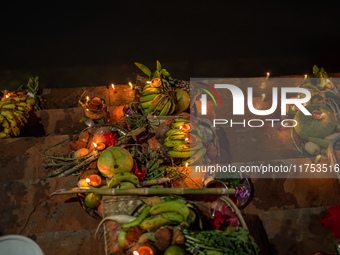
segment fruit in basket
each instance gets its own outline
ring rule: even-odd
[[[119,189],[132,189],[137,187],[132,183],[130,182],[123,182],[116,188]]]
[[[141,214],[134,220],[128,223],[123,224],[121,227],[122,230],[127,231],[131,228],[139,226],[144,219],[149,215],[150,208],[151,208],[150,206],[146,206],[143,210]]]
[[[311,155],[315,155],[319,154],[321,150],[320,146],[312,142],[307,142],[305,145],[305,150]]]
[[[85,205],[89,208],[95,209],[96,208],[100,205],[101,201],[101,195],[93,193],[88,193],[85,197]]]
[[[116,174],[125,172],[129,172],[132,170],[134,162],[133,163],[133,158],[128,150],[125,149],[120,147],[109,147],[102,152],[98,159],[97,164],[99,170],[103,175],[108,177],[112,177]]]
[[[128,182],[134,185],[135,186],[139,186],[139,180],[137,176],[129,172],[122,172],[113,176],[111,180],[108,183],[108,187],[110,188],[114,188],[118,187],[121,183]]]
[[[184,255],[186,254],[184,250],[179,246],[175,245],[171,245],[173,246],[170,246],[165,250],[164,255]]]
[[[169,212],[165,212],[160,214],[154,215],[156,216],[149,217],[143,220],[140,225],[140,228],[144,230],[156,229],[161,227],[165,225],[176,224],[178,224],[184,221],[184,220],[183,216],[175,212],[171,211]]]
[[[176,212],[183,216],[184,221],[186,221],[190,214],[190,210],[189,210],[188,206],[181,202],[177,201],[169,201],[161,203],[160,203],[153,206],[150,210],[150,214],[153,215],[160,214],[166,212]]]
[[[122,230],[118,236],[117,241],[118,239],[118,245],[122,248],[124,249],[127,248],[130,243],[126,238],[127,232],[123,231]]]
[[[178,103],[178,107],[177,111],[179,112],[183,112],[189,107],[190,103],[190,98],[189,94],[185,91],[181,89],[176,89],[176,98]]]
[[[322,119],[316,119],[312,117],[314,116],[309,115],[305,115],[300,111],[297,112],[294,118],[297,124],[294,129],[299,137],[306,139],[313,137],[324,138],[329,135],[332,134],[336,126],[336,120],[333,112],[328,106],[324,105],[316,104],[306,106],[306,109],[310,112],[317,110],[322,112]]]

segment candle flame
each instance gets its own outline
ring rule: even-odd
[[[114,88],[114,84],[112,82],[111,87]]]
[[[308,77],[307,73],[306,75],[305,73],[304,78],[307,79]]]
[[[86,99],[88,102],[90,98],[87,96]]]
[[[268,71],[266,74],[267,75],[266,78],[269,78],[270,74]]]
[[[97,145],[94,141],[93,144],[94,146],[97,150]]]
[[[90,179],[88,178],[86,178],[86,182],[89,183],[90,183]]]
[[[322,113],[321,116],[324,116],[325,114],[326,113]]]
[[[5,95],[6,99],[10,96],[6,95],[6,97]]]
[[[132,87],[132,83],[130,82],[129,81],[129,86]]]
[[[133,251],[133,255],[138,255],[140,254],[136,251]]]
[[[265,94],[262,94],[263,99],[265,96]]]
[[[182,129],[183,127],[184,126],[180,126],[179,129]]]
[[[188,139],[186,136],[185,141],[188,142],[189,138]]]
[[[186,162],[185,166],[187,169],[188,165],[188,162]]]
[[[152,82],[150,81],[145,82],[148,84],[149,84]]]

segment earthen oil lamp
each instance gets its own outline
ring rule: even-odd
[[[181,126],[180,127],[181,130],[187,133],[191,131],[192,127],[190,123],[188,122],[189,123],[185,123]]]
[[[315,119],[319,120],[324,118],[325,113],[322,112],[318,110],[314,110],[312,113],[312,117]]]
[[[195,145],[193,144],[197,144],[198,140],[197,136],[192,134],[187,134],[185,137],[185,142]]]
[[[98,151],[101,151],[105,149],[105,144],[101,142],[99,143],[97,143],[97,147]]]
[[[101,177],[98,175],[94,174],[86,178],[86,181],[90,186],[95,187],[99,186],[101,183]]]
[[[102,100],[98,97],[95,97],[90,100],[87,100],[86,105],[89,110],[95,111],[95,110],[99,111],[103,109],[103,104]]]
[[[133,253],[133,255],[154,255],[154,253],[152,249],[153,248],[151,248],[148,246],[142,246],[138,248],[136,252],[135,250]]]

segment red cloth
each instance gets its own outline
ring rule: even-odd
[[[339,239],[340,237],[340,205],[332,207],[331,207],[327,209],[327,211],[324,215],[324,216],[319,219],[319,223],[320,223],[330,230],[334,233],[334,237],[335,239]]]

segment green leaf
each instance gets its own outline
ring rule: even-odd
[[[156,64],[157,62],[157,69],[156,67],[157,71],[161,71],[162,68],[160,62],[157,60]]]
[[[96,121],[96,122],[100,124],[104,124],[105,123],[103,119],[99,119],[94,121]]]
[[[170,74],[166,69],[161,69],[161,71],[160,71],[163,76],[168,76],[166,77],[170,76]]]
[[[313,74],[317,77],[319,70],[319,69],[315,64],[313,67]]]
[[[149,68],[144,65],[140,63],[135,62],[135,65],[148,76],[150,77],[151,76],[151,72]]]
[[[80,120],[79,122],[84,122],[89,119],[89,116],[88,118],[85,114]]]
[[[160,74],[159,71],[156,70],[153,76],[153,78],[160,78]]]

